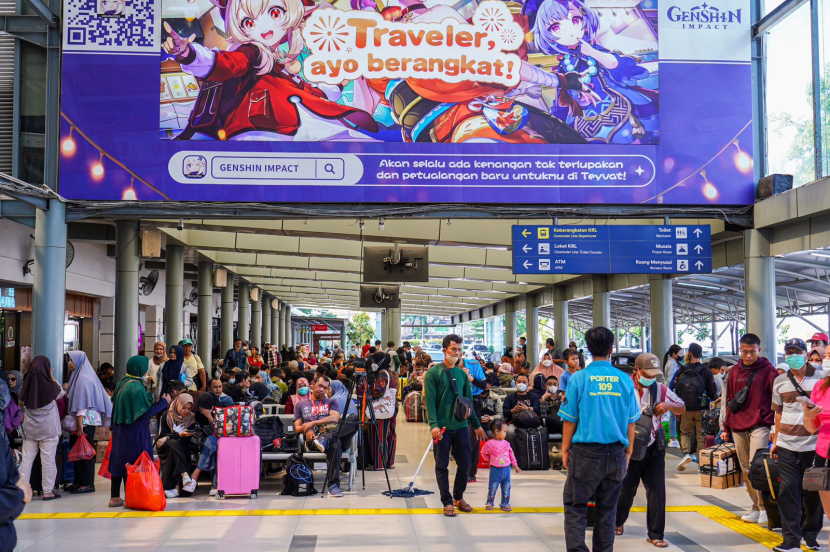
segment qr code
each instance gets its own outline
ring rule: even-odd
[[[159,47],[157,36],[160,17],[156,14],[160,9],[160,0],[124,0],[122,15],[110,16],[103,13],[101,0],[68,0],[65,10],[63,41],[63,51],[138,53],[158,53]]]

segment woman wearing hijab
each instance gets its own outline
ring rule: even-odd
[[[5,411],[12,399],[9,384],[8,376],[4,369],[0,368],[0,428],[4,428],[0,432],[0,442],[8,444],[8,437],[4,429],[5,419]]]
[[[41,457],[43,501],[53,500],[62,497],[53,491],[57,475],[56,452],[61,435],[60,417],[56,400],[62,397],[66,394],[54,379],[49,358],[42,356],[38,356],[33,359],[30,367],[21,384],[21,399],[24,409],[24,415],[22,424],[24,436],[23,445],[23,457],[19,472],[25,481],[29,481],[34,461],[39,452]]]
[[[191,454],[196,450],[191,438],[194,434],[193,430],[196,425],[193,397],[187,393],[183,393],[175,398],[167,411],[166,415],[161,417],[160,437],[156,444],[161,464],[162,485],[168,498],[175,498],[179,496],[179,486],[183,492],[192,493],[196,488],[196,481],[189,476]]]
[[[214,378],[208,384],[208,392],[202,392],[196,401],[197,409],[195,416],[196,423],[207,436],[202,446],[197,465],[191,477],[194,482],[198,482],[199,477],[203,471],[214,472],[213,483],[208,496],[216,496],[216,456],[218,448],[218,440],[213,433],[213,412],[215,408],[225,408],[221,401],[222,393],[222,380]]]
[[[150,360],[147,375],[148,377],[145,384],[152,395],[157,398],[160,393],[161,389],[159,385],[159,379],[162,368],[168,358],[166,344],[162,341],[156,341],[153,347],[154,355]]]
[[[296,393],[290,396],[288,401],[286,403],[286,407],[285,414],[293,414],[294,409],[298,402],[307,398],[310,388],[308,379],[304,377],[298,377],[296,381]]]
[[[13,370],[8,373],[9,391],[19,400],[23,385],[23,378],[21,374],[18,370]]]
[[[76,428],[69,440],[72,448],[83,433],[92,447],[95,448],[94,439],[96,426],[109,426],[113,409],[112,402],[92,365],[83,351],[70,351],[68,365],[72,372],[67,389],[68,405],[68,412],[76,419]],[[75,481],[70,493],[75,494],[94,492],[95,462],[94,458],[74,462]]]
[[[539,363],[530,375],[531,384],[533,388],[537,387],[536,379],[540,379],[543,392],[546,385],[545,383],[550,376],[554,376],[558,380],[565,371],[552,361],[551,353],[545,352],[541,358]]]
[[[121,379],[113,395],[112,440],[109,469],[111,474],[111,496],[109,507],[120,507],[125,503],[120,497],[121,484],[127,478],[126,465],[135,463],[144,451],[153,457],[153,449],[149,426],[151,419],[168,407],[169,397],[165,396],[153,405],[153,397],[148,393],[144,384],[144,377],[148,371],[150,359],[142,356],[132,356],[127,363],[127,375]]]
[[[161,387],[162,385],[161,393],[167,393],[167,387],[170,381],[175,380],[180,380],[180,377],[184,361],[184,351],[182,347],[174,344],[169,350],[169,355],[168,359],[164,364],[161,370]]]

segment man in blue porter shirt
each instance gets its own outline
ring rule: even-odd
[[[635,423],[641,415],[632,379],[612,366],[608,360],[613,350],[615,340],[612,331],[602,326],[589,329],[584,336],[594,361],[584,369],[571,375],[559,414],[563,422],[563,464],[568,471],[563,497],[565,513],[565,538],[567,552],[589,552],[585,542],[586,520],[589,500],[596,497],[596,515],[593,533],[593,552],[612,552],[614,543],[616,507],[632,450]]]

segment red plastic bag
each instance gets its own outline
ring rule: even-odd
[[[101,466],[98,471],[98,475],[107,479],[111,479],[112,478],[111,474],[109,470],[110,457],[112,448],[112,438],[108,443]]]
[[[85,434],[81,433],[81,435],[72,448],[69,453],[67,459],[70,463],[71,462],[93,459],[96,453],[94,449],[86,438]]]
[[[483,446],[484,445],[480,444],[480,450],[478,464],[477,468],[480,469],[488,469],[490,468],[489,459],[484,457],[481,453],[482,449],[483,451]]]
[[[154,462],[145,450],[134,465],[129,463],[126,467],[128,476],[126,481],[125,506],[130,509],[148,511],[163,511],[166,507],[166,499],[159,471],[158,461]]]

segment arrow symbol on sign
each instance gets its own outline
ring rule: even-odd
[[[522,233],[521,233],[523,237],[527,238],[530,233],[527,229],[523,229]]]
[[[524,261],[522,266],[526,269],[533,265],[527,261],[528,260]]]
[[[526,254],[531,248],[530,249],[529,245],[525,244],[522,249]]]
[[[703,248],[699,245],[695,245],[697,246],[694,248],[697,253],[698,253],[699,255]]]
[[[695,237],[700,237],[700,235],[704,232],[698,228],[693,231],[693,233],[697,236]]]
[[[695,264],[695,267],[699,270],[703,267],[703,263],[701,261],[697,261]]]

